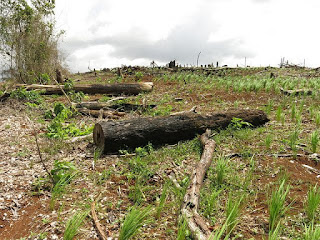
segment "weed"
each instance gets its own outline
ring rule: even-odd
[[[65,175],[61,178],[60,179],[54,186],[52,190],[51,198],[50,203],[50,209],[54,209],[56,201],[57,198],[61,196],[64,191],[66,187],[77,174],[78,173],[74,173],[74,174],[70,176],[66,175]]]
[[[55,183],[57,183],[63,178],[66,180],[64,181],[69,181],[69,180],[73,174],[77,171],[76,167],[70,162],[66,161],[60,161],[57,160],[54,162],[54,166],[52,170],[51,169],[51,174]]]
[[[319,142],[319,134],[317,130],[316,130],[312,132],[310,137],[311,147],[312,152],[315,153],[317,151],[317,147]]]
[[[317,127],[320,127],[320,112],[317,112],[315,116],[315,122]]]
[[[190,236],[190,232],[187,226],[187,223],[185,219],[183,219],[179,221],[178,229],[177,240],[182,240],[191,239]]]
[[[23,88],[19,88],[11,92],[10,97],[15,99],[22,100],[32,103],[34,103],[38,105],[42,103],[43,101],[43,99],[39,93],[39,92],[33,90],[29,91]]]
[[[292,104],[291,109],[291,120],[293,121],[296,117],[296,112],[297,112],[296,108],[296,104]]]
[[[241,205],[244,198],[244,196],[239,197],[241,198],[233,199],[230,193],[226,204],[226,208],[225,210],[227,218],[228,220],[229,218],[229,222],[227,226],[227,233],[230,234],[231,232],[235,227],[238,223],[238,219],[240,214],[241,209]]]
[[[164,206],[167,196],[168,187],[169,187],[168,183],[166,183],[163,188],[162,193],[160,197],[158,206],[156,208],[156,218],[159,219],[160,217],[160,215],[164,207]]]
[[[46,136],[50,138],[56,138],[65,139],[69,137],[86,135],[92,132],[93,128],[93,126],[89,127],[85,126],[80,127],[79,129],[75,124],[76,123],[65,124],[65,121],[69,118],[73,116],[73,112],[63,104],[61,103],[56,103],[54,109],[54,114],[55,116],[48,126]],[[46,113],[47,117],[52,117],[53,113]]]
[[[231,122],[228,128],[230,128],[232,130],[238,130],[244,127],[250,127],[253,125],[249,123],[244,121],[240,118],[233,117],[235,118],[232,118]]]
[[[282,117],[282,113],[283,111],[281,106],[280,105],[277,109],[276,114],[276,119],[279,123],[280,122]]]
[[[230,234],[225,234],[225,236],[223,239],[222,237],[225,232],[228,228],[234,215],[235,210],[236,212],[236,207],[235,204],[232,210],[231,208],[231,210],[227,216],[225,223],[223,224],[221,228],[214,232],[209,236],[208,240],[222,240],[220,239],[228,240],[231,232],[232,232],[233,229],[229,229]]]
[[[320,227],[318,226],[314,226],[314,223],[313,220],[309,226],[305,225],[305,231],[302,239],[305,240],[316,240],[320,239]]]
[[[222,185],[224,182],[225,177],[228,166],[228,160],[227,158],[223,156],[219,156],[217,161],[216,170],[216,182],[218,186],[222,186]]]
[[[152,211],[152,207],[151,206],[141,209],[143,208],[138,208],[137,206],[133,206],[130,211],[125,218],[125,219],[120,229],[119,238],[119,240],[127,240],[131,238],[138,233],[138,231],[148,219]]]
[[[280,234],[281,226],[280,222],[279,222],[274,230],[275,231],[269,231],[268,238],[268,240],[278,240],[280,239],[279,234]]]
[[[285,206],[285,204],[286,198],[289,192],[289,185],[285,186],[286,182],[286,178],[283,178],[280,183],[279,188],[275,191],[272,192],[271,198],[268,205],[269,205],[269,232],[273,232],[277,229],[276,228],[279,223],[281,218],[286,212],[289,208],[289,206]]]
[[[289,145],[291,149],[295,152],[297,151],[297,145],[299,137],[299,132],[300,134],[299,128],[295,128],[293,132],[290,133],[289,138]]]
[[[310,188],[308,192],[306,204],[305,202],[305,210],[309,220],[312,221],[314,220],[316,212],[320,204],[320,189],[316,186]]]
[[[265,144],[267,149],[270,149],[271,145],[273,138],[272,140],[272,135],[270,134],[266,136],[265,140]]]
[[[73,91],[69,91],[68,94],[69,95],[71,100],[74,102],[81,103],[84,98],[85,98],[85,94],[82,91],[78,92]]]
[[[135,80],[137,81],[141,81],[143,77],[144,76],[142,72],[136,72],[135,75]]]
[[[222,190],[219,190],[213,189],[212,193],[202,201],[204,201],[204,216],[207,216],[205,217],[210,218],[212,215],[215,208],[217,204],[217,200]]]
[[[66,225],[66,228],[63,237],[64,240],[72,240],[77,233],[80,227],[85,219],[88,215],[89,214],[89,210],[85,210],[87,211],[80,211],[74,214],[68,221]]]

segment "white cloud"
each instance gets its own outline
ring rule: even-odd
[[[57,1],[57,9],[56,14],[59,28],[65,29],[67,33],[65,40],[62,46],[68,53],[68,63],[73,71],[86,71],[89,62],[97,68],[118,66],[122,64],[149,64],[151,60],[165,62],[174,58],[183,63],[194,63],[198,52],[202,51],[200,59],[201,64],[218,61],[233,65],[243,62],[244,57],[248,57],[248,62],[252,65],[277,65],[283,56],[296,63],[301,63],[305,58],[308,65],[313,66],[319,65],[318,60],[319,38],[318,29],[320,2],[313,0],[300,1],[296,0],[246,0],[242,1],[230,0],[226,1],[218,0],[211,1],[175,0],[152,1],[142,0],[135,1],[123,0],[113,1],[94,0],[88,1],[80,0],[69,0],[67,1]]]

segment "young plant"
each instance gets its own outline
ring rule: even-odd
[[[239,197],[241,198],[233,199],[231,195],[230,193],[226,205],[226,210],[225,208],[227,219],[229,219],[229,223],[227,227],[227,233],[230,234],[234,228],[235,228],[238,223],[238,219],[240,214],[241,209],[241,205],[244,198],[244,196]]]
[[[313,220],[309,226],[309,228],[306,224],[305,226],[305,230],[304,235],[302,239],[305,240],[316,240],[320,239],[320,227],[318,226],[314,226],[314,224]]]
[[[138,233],[138,231],[143,225],[149,217],[151,213],[152,209],[152,207],[150,206],[143,209],[133,206],[132,208],[125,218],[125,219],[120,229],[119,240],[127,240],[131,238]]]
[[[269,202],[269,232],[273,232],[277,229],[276,228],[279,223],[282,216],[286,213],[290,206],[285,206],[285,204],[286,198],[289,192],[289,185],[285,186],[286,182],[286,179],[282,179],[280,183],[279,188],[275,191],[272,192],[271,198]]]
[[[280,234],[281,226],[280,222],[279,222],[274,230],[275,231],[269,231],[268,238],[268,240],[278,240],[280,239],[279,234]]]
[[[213,213],[214,209],[215,208],[217,203],[217,199],[219,195],[222,190],[218,190],[214,189],[210,195],[209,195],[205,201],[204,217],[205,215],[208,219]]]
[[[316,212],[320,204],[320,189],[316,186],[310,188],[308,192],[307,199],[305,206],[305,210],[309,220],[312,221],[314,220]]]
[[[315,116],[315,122],[317,127],[320,127],[320,112],[317,112]]]
[[[228,166],[228,160],[227,158],[223,156],[219,156],[217,161],[216,170],[216,182],[218,186],[221,186],[223,184],[225,177]]]
[[[296,117],[296,112],[297,112],[296,108],[296,104],[292,104],[291,109],[291,120],[293,121]]]
[[[237,211],[236,207],[238,206],[234,205],[230,212],[227,214],[227,218],[225,222],[222,226],[221,228],[214,232],[209,236],[208,240],[222,240],[220,239],[228,240],[231,232],[234,229],[229,229],[229,233],[225,234],[225,236],[224,238],[222,237],[227,230],[228,228],[228,226],[232,225],[232,218],[233,218],[235,214],[233,213]]]
[[[316,130],[312,132],[310,138],[312,152],[315,153],[317,151],[317,147],[319,142],[319,134],[317,130]]]
[[[185,219],[181,219],[183,220],[180,220],[178,228],[177,240],[183,240],[187,239],[187,238],[190,234],[189,230],[187,226],[187,221],[186,223]]]
[[[280,105],[277,109],[276,114],[276,119],[279,123],[280,122],[282,117],[282,113],[283,111],[281,106]]]
[[[299,137],[299,130],[297,127],[289,136],[289,145],[294,152],[298,151],[297,150],[297,144]]]
[[[270,134],[266,136],[265,140],[265,144],[267,149],[270,149],[271,145],[273,138],[272,140],[272,135]]]
[[[164,207],[165,202],[166,202],[168,187],[169,187],[168,183],[166,183],[163,188],[162,193],[160,197],[158,206],[156,208],[156,218],[159,219],[162,211]]]
[[[80,211],[73,215],[68,221],[66,225],[66,227],[63,238],[65,240],[73,240],[84,220],[87,216],[89,214],[89,210],[85,210],[87,211]]]

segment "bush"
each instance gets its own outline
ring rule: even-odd
[[[43,102],[43,98],[41,96],[38,92],[31,90],[33,91],[27,91],[27,90],[23,88],[19,88],[11,92],[10,97],[15,99],[22,100],[28,102],[37,104],[41,104]]]

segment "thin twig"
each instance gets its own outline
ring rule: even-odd
[[[99,236],[102,240],[107,240],[107,237],[104,232],[100,224],[96,214],[95,208],[96,200],[92,202],[91,207],[91,212],[94,223],[95,226],[98,232]]]
[[[54,180],[53,177],[50,172],[46,166],[46,165],[42,157],[42,156],[38,142],[37,132],[36,132],[34,128],[34,133],[36,144],[39,157],[44,169],[45,169],[45,170],[50,178],[53,184],[54,184]]]
[[[54,79],[54,80],[60,89],[63,93],[67,99],[70,105],[70,107],[72,107],[72,103],[70,99],[64,90],[60,85],[56,79]]]
[[[36,128],[34,124],[30,119],[30,118],[26,116],[26,118],[30,124],[31,126],[32,124],[33,130],[33,134],[31,134],[35,136],[35,140],[37,148],[38,155],[40,159],[40,161],[42,164],[44,169],[50,178],[53,184],[54,184],[54,180],[52,175],[48,169],[42,157],[41,150],[40,152],[40,147],[38,141],[38,134],[36,130]]]

